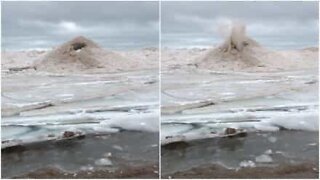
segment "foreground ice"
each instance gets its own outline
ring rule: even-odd
[[[318,131],[319,122],[318,119],[318,80],[317,69],[309,69],[297,71],[269,72],[226,72],[200,71],[197,69],[184,69],[168,70],[162,74],[162,94],[161,143],[165,144],[173,142],[207,138],[228,136],[225,131],[228,128],[240,129],[247,132],[266,131],[278,131],[282,129],[295,130]]]
[[[123,73],[103,74],[94,74],[90,75],[80,74],[71,75],[29,72],[16,73],[8,74],[3,72],[2,83],[2,148],[20,144],[30,143],[32,142],[70,138],[70,136],[80,136],[86,134],[112,133],[124,130],[129,130],[153,132],[157,132],[159,127],[158,119],[159,115],[158,96],[158,78],[157,71],[152,70]]]

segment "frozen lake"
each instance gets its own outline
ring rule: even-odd
[[[200,72],[194,69],[186,71],[182,70],[168,71],[162,75],[162,117],[161,121],[162,127],[162,145],[173,141],[188,140],[220,136],[224,131],[225,128],[230,128],[243,129],[247,131],[277,131],[281,129],[297,130],[318,131],[318,79],[316,70],[283,72],[260,73],[208,72]]]
[[[102,74],[57,74],[26,71],[15,73],[2,71],[2,120],[1,124],[2,136],[2,162],[3,176],[8,177],[33,171],[46,165],[58,166],[65,170],[77,171],[84,167],[107,163],[101,154],[109,152],[117,154],[112,161],[112,168],[121,168],[121,164],[133,164],[140,165],[147,162],[153,165],[158,165],[159,98],[158,97],[158,72],[154,70],[146,70],[144,71],[135,71],[124,73]],[[74,141],[77,151],[73,151],[69,146],[57,145],[58,141],[62,144],[69,144]],[[33,159],[40,150],[44,157],[40,161]],[[149,152],[147,156],[137,156],[138,152]],[[102,140],[94,138],[96,136],[109,136]],[[79,155],[79,158],[71,157],[73,152]],[[141,139],[145,139],[142,144],[132,143],[141,141]],[[22,154],[18,149],[24,149]],[[31,163],[37,161],[36,165]],[[89,160],[83,158],[87,156]],[[117,148],[112,150],[113,146]],[[129,157],[123,160],[125,156]]]
[[[273,166],[285,163],[300,163],[306,161],[314,161],[318,156],[318,128],[319,124],[318,117],[318,69],[309,69],[297,71],[267,72],[233,72],[201,71],[195,68],[175,69],[169,69],[162,74],[161,136],[162,152],[162,175],[168,175],[177,171],[187,172],[188,169],[204,165],[216,164],[224,167],[236,169],[242,167]],[[240,136],[234,139],[224,138],[228,136]],[[308,152],[303,150],[308,148]]]

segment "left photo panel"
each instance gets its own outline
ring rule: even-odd
[[[159,1],[143,2],[99,2],[73,1],[45,2],[37,1],[21,2],[17,1],[11,2],[1,2],[2,9],[1,68],[1,83],[2,87],[1,100],[1,178],[104,178],[159,178],[159,33]]]

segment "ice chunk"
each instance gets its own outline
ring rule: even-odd
[[[263,131],[279,131],[279,127],[274,126],[270,125],[267,123],[258,123],[260,124],[255,124],[254,127],[255,129]]]
[[[255,167],[255,163],[253,161],[249,160],[247,161],[241,161],[240,163],[240,167]]]
[[[268,137],[268,139],[271,143],[275,143],[277,140],[277,138],[272,136],[270,137]]]
[[[115,117],[109,120],[102,121],[101,124],[112,128],[120,128],[128,130],[148,131],[151,132],[158,132],[159,130],[159,123],[158,119],[159,117],[158,112],[159,114],[158,110],[153,110],[152,112],[135,114],[127,114],[124,116],[119,117]]]
[[[123,148],[121,147],[122,146],[116,145],[111,146],[115,149],[120,150],[118,151],[123,151]]]
[[[112,162],[107,158],[103,158],[96,160],[95,163],[97,166],[111,166],[112,164]]]
[[[269,149],[265,151],[265,154],[269,155],[273,153],[271,149]]]
[[[80,170],[85,171],[93,171],[94,169],[94,167],[90,165],[86,165],[88,166],[82,166],[80,169]]]
[[[318,110],[311,110],[306,112],[300,113],[291,112],[289,113],[284,113],[278,116],[275,116],[269,120],[268,120],[270,124],[271,124],[286,128],[287,129],[298,130],[317,131],[319,126],[318,116],[318,112],[315,112]]]
[[[317,143],[309,143],[308,146],[317,146]]]
[[[261,163],[270,163],[274,160],[271,158],[272,157],[266,154],[262,154],[262,155],[256,157],[255,160],[256,162]]]
[[[110,152],[108,152],[104,154],[104,157],[111,157],[112,155],[112,153]]]

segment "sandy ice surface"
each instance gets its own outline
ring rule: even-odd
[[[144,61],[145,66],[138,69],[127,72],[110,73],[100,72],[98,74],[88,73],[52,73],[30,69],[19,71],[12,71],[12,68],[28,66],[38,59],[43,57],[46,52],[39,51],[19,52],[2,52],[2,58],[2,148],[15,145],[47,140],[52,139],[63,139],[63,132],[68,131],[76,132],[79,135],[91,133],[114,133],[124,130],[131,130],[153,132],[158,132],[159,103],[158,94],[158,68],[155,68],[158,63],[155,59],[158,55],[157,51],[153,49],[146,49],[127,52],[119,52],[119,54]]]
[[[215,67],[215,69],[209,69],[197,67],[196,62],[208,53],[209,49],[165,49],[162,51],[163,57],[162,65],[161,94],[162,113],[161,124],[161,143],[165,144],[178,141],[189,141],[197,139],[220,137],[225,136],[225,129],[230,128],[241,129],[247,132],[266,131],[278,131],[284,129],[293,130],[318,131],[318,78],[317,53],[316,48],[310,48],[305,50],[279,51],[279,59],[271,59],[267,64],[273,64],[262,68],[253,66],[248,69],[230,69]],[[269,52],[269,55],[276,58],[274,52]],[[285,55],[286,59],[280,59]]]
[[[257,177],[268,178],[282,178],[289,177],[298,178],[317,177],[318,171],[318,142],[319,122],[318,103],[319,99],[318,56],[317,48],[310,48],[303,50],[279,51],[271,51],[259,48],[255,51],[253,46],[246,55],[257,62],[249,65],[243,62],[237,62],[247,57],[235,58],[228,54],[224,56],[233,58],[224,60],[222,54],[215,49],[162,49],[161,93],[161,175],[165,178],[251,178]],[[299,173],[295,170],[287,170],[288,165],[306,168]],[[281,173],[273,173],[274,169]],[[300,164],[310,164],[308,167]]]

